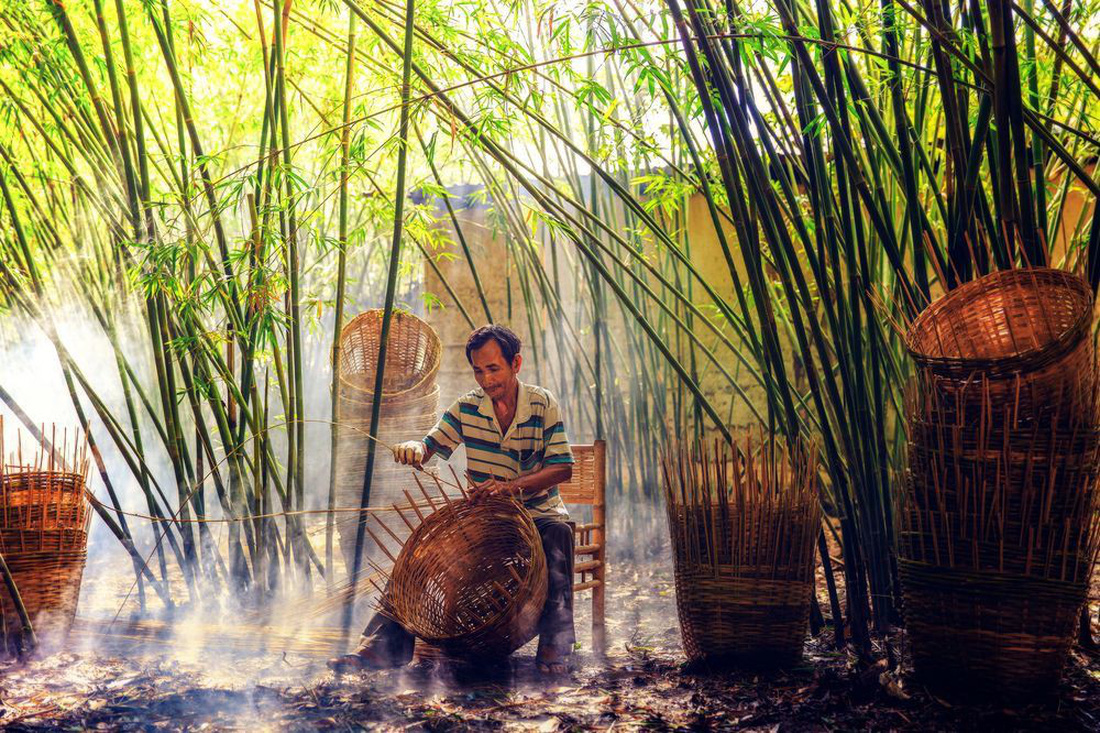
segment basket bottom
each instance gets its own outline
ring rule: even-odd
[[[784,581],[747,578],[727,578],[677,572],[676,579],[678,612],[684,651],[690,663],[711,666],[781,667],[795,664],[802,658],[804,641],[808,631],[811,587],[804,581]]]
[[[1071,648],[1079,611],[1087,592],[1086,585],[997,573],[986,573],[938,567],[902,560],[899,565],[905,608],[906,623],[916,677],[945,697],[1034,698],[1051,695],[1058,685]]]
[[[504,668],[510,666],[510,654],[499,653],[475,654],[465,653],[429,643],[418,638],[415,642],[413,654],[413,663],[425,663],[464,667],[475,667]]]
[[[9,555],[6,559],[36,635],[41,643],[49,645],[59,643],[67,636],[75,617],[85,559],[84,551],[63,553],[53,552],[31,552]],[[22,634],[22,624],[8,593],[4,588],[0,593],[0,622],[8,638],[13,639]]]

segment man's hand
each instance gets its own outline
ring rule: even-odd
[[[423,442],[416,440],[399,443],[393,447],[394,460],[398,463],[420,467],[425,457],[425,448]]]
[[[482,482],[471,482],[472,488],[470,494],[472,502],[479,503],[489,496],[517,496],[522,489],[514,481],[507,481],[491,478]]]

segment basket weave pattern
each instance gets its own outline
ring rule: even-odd
[[[450,501],[416,527],[405,543],[392,569],[388,592],[380,598],[381,609],[441,655],[467,659],[490,658],[508,655],[534,638],[547,593],[547,569],[540,536],[528,513],[511,499],[492,497],[472,505],[467,499]]]
[[[907,392],[908,466],[898,507],[899,570],[916,673],[941,689],[1031,695],[1052,689],[1068,656],[1077,614],[1085,599],[1097,548],[1096,480],[1100,464],[1100,427],[1097,420],[1097,369],[1088,329],[1092,312],[1091,292],[1083,279],[1060,271],[1042,269],[1002,271],[964,285],[931,306],[914,321],[906,340],[919,369]]]
[[[813,452],[802,451],[794,466],[767,442],[757,454],[749,440],[735,453],[725,445],[681,447],[670,449],[662,459],[667,511],[674,555],[678,613],[684,650],[690,661],[744,661],[774,665],[793,663],[801,657],[808,626],[813,577],[814,544],[821,524],[815,472],[805,468],[816,464]]]
[[[431,326],[411,314],[394,312],[390,331],[377,437],[382,444],[391,445],[423,438],[435,424],[439,415],[439,389],[435,382],[442,350],[440,340]],[[379,345],[382,310],[363,312],[344,327],[341,338],[341,374],[338,401],[338,457],[336,469],[336,498],[340,505],[357,507],[360,503],[368,450],[371,442],[368,436],[374,400],[373,390]],[[409,468],[395,463],[389,452],[380,445],[376,447],[370,503],[371,508],[385,508],[406,502],[405,492],[416,494],[418,488]],[[341,549],[348,567],[352,567],[358,517],[349,514],[336,519]],[[372,543],[364,543],[364,557],[380,559]],[[404,540],[408,533],[402,526],[394,529]]]
[[[0,474],[0,551],[4,556],[36,633],[40,636],[64,636],[74,621],[85,562],[89,514],[85,490],[85,468],[80,473],[45,469],[40,466],[10,466]],[[3,591],[0,595],[0,613],[5,631],[10,638],[19,633],[21,622],[10,597]]]
[[[409,313],[395,311],[392,315],[387,343],[386,368],[383,377],[382,395],[395,402],[416,398],[432,389],[441,362],[442,346],[439,337],[429,324]],[[361,393],[368,402],[373,396],[384,310],[374,309],[363,312],[350,321],[341,331],[340,366],[342,377],[348,387]]]

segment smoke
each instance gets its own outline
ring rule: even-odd
[[[227,582],[223,573],[199,574],[190,590],[169,547],[163,545],[174,607],[170,613],[148,583],[136,585],[132,559],[97,515],[92,521],[78,613],[80,620],[67,642],[47,639],[47,647],[87,654],[139,654],[201,672],[210,678],[262,684],[314,678],[328,673],[323,663],[343,642],[331,630],[337,624],[339,601],[327,601],[326,584],[318,579],[287,578],[264,600],[254,589],[242,590]],[[67,426],[71,435],[79,424],[56,351],[43,330],[25,319],[7,318],[6,359],[0,362],[0,383],[35,423],[57,424],[59,433]],[[327,502],[330,451],[331,309],[303,333],[303,366],[305,374],[305,508],[322,510]],[[670,556],[663,507],[642,497],[658,495],[658,487],[621,487],[609,483],[608,544],[612,583],[634,563],[658,560],[667,565]],[[112,346],[95,319],[74,305],[52,315],[60,341],[128,436],[132,428]],[[591,441],[591,406],[582,403],[591,386],[579,383],[573,353],[559,358],[553,352],[543,355],[545,385],[558,395],[573,442]],[[75,384],[106,469],[123,510],[140,516],[150,511],[139,484],[80,385]],[[122,350],[157,411],[161,408],[141,311],[136,306],[119,314]],[[148,469],[175,509],[179,499],[172,464],[137,395],[133,395]],[[140,517],[126,517],[137,551],[159,577],[156,524]],[[352,645],[371,612],[374,591],[360,593],[352,631]],[[462,382],[467,365],[460,351],[447,356],[455,387],[474,387],[472,375]],[[226,563],[229,524],[213,523],[207,526]],[[4,405],[5,445],[14,448],[20,420]],[[93,462],[88,484],[98,499],[110,506],[107,490]],[[322,515],[311,515],[313,547],[323,556]],[[207,513],[210,520],[221,519],[222,510],[208,481]],[[285,456],[285,427],[271,433],[275,455]],[[421,687],[442,684],[430,676],[393,677]],[[270,423],[281,423],[279,403],[273,381]],[[338,587],[346,572],[337,547],[334,571]],[[621,455],[613,444],[609,462],[639,460],[638,456]],[[573,511],[574,521],[585,522],[591,515],[584,509]],[[450,460],[460,473],[465,464],[461,451]],[[585,644],[588,633],[579,619],[577,632]],[[180,412],[188,415],[191,408],[181,395]],[[34,441],[24,432],[23,445],[25,454]],[[534,371],[529,368],[523,378],[534,381]],[[145,612],[141,613],[140,592],[144,590]],[[587,606],[587,593],[577,606]],[[558,342],[547,334],[548,346]]]

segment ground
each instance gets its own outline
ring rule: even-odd
[[[93,648],[59,653],[21,665],[10,663],[0,669],[0,725],[10,731],[105,729],[112,730],[307,730],[318,729],[449,730],[736,729],[770,731],[844,729],[1051,729],[1100,730],[1100,659],[1075,654],[1057,700],[1013,710],[991,705],[953,705],[933,697],[907,677],[903,636],[893,637],[902,665],[889,671],[882,648],[879,663],[861,669],[846,656],[832,650],[829,630],[807,642],[805,661],[798,668],[772,673],[695,671],[683,666],[671,574],[666,563],[645,563],[628,572],[612,566],[614,580],[608,605],[611,649],[605,662],[580,649],[576,672],[547,682],[535,671],[532,645],[515,654],[508,668],[468,670],[418,668],[335,677],[326,669],[322,652],[262,653],[178,638],[162,643],[116,639]],[[587,594],[578,598],[578,631],[582,648],[588,645],[589,604]]]

